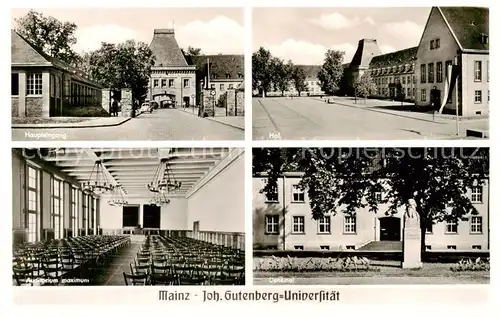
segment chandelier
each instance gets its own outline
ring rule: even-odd
[[[157,193],[169,193],[180,189],[182,183],[176,180],[172,172],[169,167],[169,165],[166,158],[162,158],[158,166],[151,182],[147,184],[147,187],[150,192]]]
[[[101,160],[97,160],[94,164],[94,166],[88,180],[84,182],[82,187],[83,191],[87,193],[91,193],[99,195],[113,190],[113,186],[107,175],[104,170]]]
[[[159,192],[155,192],[150,200],[150,204],[153,205],[160,207],[160,206],[165,205],[170,203],[170,199],[167,198],[164,193]]]
[[[129,203],[124,199],[123,192],[121,186],[122,185],[118,185],[113,188],[113,189],[110,200],[108,200],[108,204],[112,206],[119,206],[126,205]]]

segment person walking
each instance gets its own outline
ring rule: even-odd
[[[113,99],[111,109],[111,115],[113,116],[117,116],[118,114],[118,101],[115,99]]]

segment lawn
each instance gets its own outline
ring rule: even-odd
[[[73,117],[55,117],[49,118],[29,117],[13,117],[12,120],[12,124],[52,124],[71,123],[75,123],[87,121],[92,119],[93,118]]]

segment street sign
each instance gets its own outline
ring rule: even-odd
[[[215,90],[211,90],[210,94],[213,96],[217,93],[216,92]]]
[[[191,97],[194,98],[195,98],[195,94],[192,94]]]

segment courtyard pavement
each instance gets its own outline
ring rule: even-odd
[[[100,127],[78,128],[12,128],[12,141],[40,141],[51,140],[55,141],[64,140],[167,140],[244,140],[244,132],[242,129],[218,122],[201,118],[178,109],[160,109],[150,113],[145,113],[122,124],[116,126]]]
[[[206,119],[221,123],[241,130],[245,129],[245,116],[226,116],[225,109],[221,108],[215,108],[216,110],[215,117],[208,117],[204,119]],[[178,109],[187,113],[197,116],[198,108],[182,108]]]
[[[473,129],[488,130],[488,118],[460,120],[458,136],[456,122],[448,116],[435,116],[425,113],[407,112],[383,109],[384,105],[388,106],[402,104],[397,102],[374,100],[368,100],[365,105],[363,99],[356,104],[349,98],[335,98],[334,103],[326,103],[324,98],[299,97],[301,98],[252,98],[253,122],[253,140],[281,139],[296,140],[313,139],[317,140],[334,139],[340,140],[347,139],[353,140],[384,139],[404,140],[409,139],[457,139],[466,138],[466,129]]]

